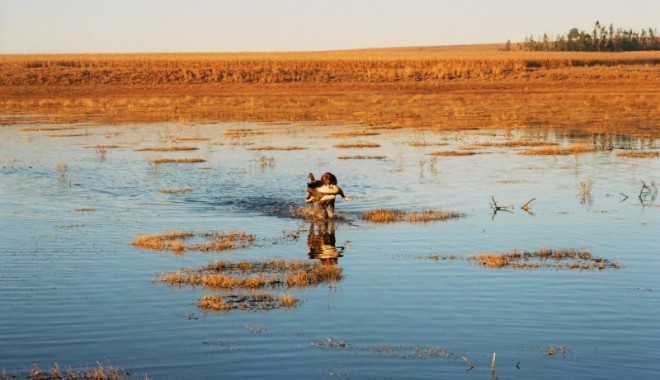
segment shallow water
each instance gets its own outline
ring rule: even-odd
[[[0,223],[0,367],[10,372],[41,366],[95,367],[100,362],[154,378],[489,378],[652,378],[660,372],[660,275],[660,209],[654,188],[638,198],[642,185],[660,182],[660,158],[619,158],[620,148],[659,150],[660,141],[613,139],[614,149],[567,156],[529,156],[518,153],[531,149],[478,145],[517,140],[601,144],[600,136],[569,137],[542,131],[483,130],[448,132],[372,129],[379,135],[351,137],[332,135],[350,128],[307,125],[155,125],[85,126],[63,131],[33,130],[35,125],[0,127]],[[344,275],[341,282],[285,291],[303,300],[296,308],[253,312],[206,313],[195,305],[198,297],[214,291],[197,287],[172,288],[153,280],[159,273],[224,260],[280,258],[308,259],[308,231],[315,226],[290,211],[303,203],[308,171],[318,176],[329,169],[352,201],[337,200],[338,217],[333,226],[336,246],[346,247],[338,261]],[[478,253],[541,249],[585,248],[595,256],[621,264],[621,270],[490,269],[466,262],[465,257]],[[182,255],[138,249],[129,243],[135,236],[171,230],[214,231],[243,230],[257,235],[257,243],[249,249],[218,253],[191,252]],[[432,208],[460,211],[465,217],[442,222],[377,224],[360,219],[361,212],[382,208],[416,211]],[[198,147],[198,151],[148,152],[136,149],[172,145],[172,138],[197,138],[177,144]],[[162,157],[200,157],[204,163],[154,165],[151,160]],[[479,153],[471,156],[430,156],[431,151],[464,149]],[[376,141],[380,148],[332,148],[332,144]],[[491,212],[491,197],[511,211]],[[382,159],[339,159],[339,156],[386,156]],[[182,194],[163,194],[165,189],[192,189]],[[305,147],[299,150],[263,150],[268,147]],[[519,208],[533,197],[531,214]],[[490,372],[493,353],[497,354],[494,374]]]

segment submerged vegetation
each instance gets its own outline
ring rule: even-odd
[[[255,235],[241,231],[217,232],[208,232],[200,234],[195,234],[191,231],[170,231],[155,234],[138,236],[131,240],[131,244],[136,247],[146,249],[157,251],[169,251],[180,254],[186,251],[215,252],[238,249],[244,249],[250,247],[253,243],[255,239]],[[202,238],[206,241],[198,242],[188,242],[188,240],[196,236]]]

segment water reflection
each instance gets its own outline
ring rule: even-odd
[[[339,257],[343,257],[343,252],[346,246],[336,246],[335,226],[333,220],[326,220],[310,223],[308,238],[308,254],[311,259],[318,259],[324,263],[333,264],[337,263]]]

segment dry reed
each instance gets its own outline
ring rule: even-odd
[[[239,294],[219,295],[215,295],[204,295],[199,298],[197,302],[198,307],[205,311],[217,312],[240,311],[262,311],[280,308],[288,308],[295,307],[300,301],[299,299],[282,293],[279,298],[269,294]]]
[[[368,143],[364,142],[366,143],[345,143],[337,144],[333,145],[334,148],[338,148],[342,149],[347,148],[345,149],[352,148],[376,148],[380,147],[380,144],[374,143]]]
[[[161,190],[161,193],[168,194],[186,194],[192,192],[192,188],[187,188],[175,189],[165,188]]]
[[[592,145],[588,144],[572,144],[566,148],[561,148],[557,146],[546,146],[539,149],[527,150],[520,152],[520,154],[527,155],[577,155],[579,154],[595,152],[596,148]]]
[[[621,157],[632,158],[656,158],[660,157],[660,152],[656,151],[624,151],[622,152],[617,152],[617,156]]]
[[[206,160],[201,158],[157,158],[151,161],[155,164],[170,164],[191,163],[201,163],[206,162]]]
[[[477,152],[463,150],[465,151],[438,151],[429,153],[429,155],[434,156],[468,156],[477,154]]]
[[[534,269],[539,268],[551,268],[567,270],[577,269],[578,270],[588,270],[621,269],[622,267],[619,263],[596,257],[586,250],[566,249],[551,249],[545,248],[534,251],[514,251],[507,253],[499,253],[476,254],[467,257],[467,261],[473,263],[492,268]]]
[[[197,147],[185,146],[171,146],[167,147],[156,147],[144,148],[136,149],[136,151],[157,152],[181,151],[191,151],[198,150],[198,148]]]
[[[462,217],[465,215],[453,210],[448,211],[436,209],[431,209],[415,212],[407,212],[402,210],[392,209],[378,209],[376,210],[366,211],[361,214],[361,219],[376,223],[390,223],[406,221],[412,223],[426,223],[434,221],[445,221],[451,219],[457,219]]]
[[[132,245],[140,248],[158,251],[170,251],[181,254],[185,251],[214,252],[248,248],[254,243],[255,235],[240,231],[218,232],[211,232],[198,235],[207,240],[204,242],[195,242],[185,243],[196,235],[191,231],[171,231],[169,232],[160,233],[149,235],[142,235],[135,238],[131,241]]]
[[[48,369],[43,369],[34,364],[31,369],[17,372],[7,372],[4,368],[0,373],[0,378],[5,379],[19,379],[19,378],[44,380],[69,379],[118,380],[139,380],[137,379],[149,380],[149,375],[144,375],[143,377],[124,369],[114,367],[109,364],[106,366],[97,361],[98,367],[94,368],[89,368],[83,367],[75,369],[69,366],[62,368],[58,363],[54,363],[53,367]]]
[[[247,148],[247,150],[254,151],[285,151],[304,150],[308,148],[297,146],[285,146],[281,147],[271,146],[262,146],[260,147],[253,147]]]
[[[265,261],[216,262],[197,269],[190,268],[183,270],[161,273],[157,279],[161,282],[173,286],[189,285],[194,286],[201,286],[218,289],[234,289],[238,288],[251,289],[285,286],[290,288],[297,287],[315,286],[320,284],[338,281],[342,279],[342,269],[335,265],[324,265],[319,262],[313,262],[294,260],[270,259]]]
[[[386,156],[376,155],[344,155],[336,157],[341,160],[383,160],[387,158]]]

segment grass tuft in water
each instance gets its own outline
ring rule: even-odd
[[[660,157],[660,152],[656,151],[623,151],[621,152],[617,152],[616,156],[620,157],[633,158],[656,158]]]
[[[415,212],[407,212],[402,210],[392,209],[379,209],[375,210],[362,212],[361,219],[376,223],[392,223],[406,221],[410,223],[426,223],[434,221],[445,221],[451,219],[457,219],[463,217],[464,215],[456,211],[448,210],[431,209]]]
[[[158,251],[170,251],[181,254],[186,251],[213,252],[217,252],[229,250],[244,249],[250,247],[256,239],[255,235],[241,231],[217,232],[208,232],[196,235],[191,231],[171,231],[149,235],[142,235],[135,238],[131,241],[132,245],[140,248]],[[196,236],[206,239],[204,242],[194,242],[188,243],[185,241]]]
[[[143,377],[124,369],[114,367],[111,365],[105,366],[97,361],[98,367],[94,368],[81,368],[75,369],[69,366],[61,368],[58,363],[54,363],[53,367],[49,369],[43,369],[36,365],[29,370],[25,370],[18,372],[7,372],[4,368],[0,373],[0,378],[5,379],[20,379],[24,378],[29,379],[49,380],[62,379],[83,379],[106,380],[134,380],[141,379],[148,380],[150,376],[146,375]]]
[[[169,164],[190,163],[202,163],[207,161],[201,158],[157,158],[152,161],[155,164]]]
[[[519,251],[515,250],[508,253],[489,253],[472,255],[467,257],[468,262],[492,268],[500,269],[504,268],[523,269],[553,268],[564,270],[590,270],[621,269],[622,267],[619,263],[593,256],[588,250],[568,249],[555,249],[544,248],[534,251]]]

